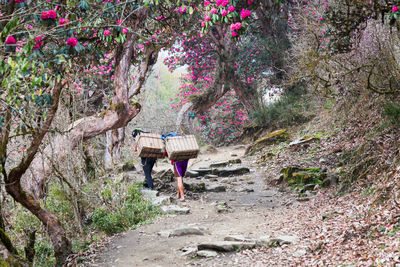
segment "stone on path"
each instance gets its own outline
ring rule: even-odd
[[[219,177],[217,175],[209,174],[208,174],[203,177],[206,179],[216,179]]]
[[[270,240],[271,240],[270,236],[262,236],[258,238],[256,242],[257,245],[261,247],[271,246],[270,245]]]
[[[197,250],[197,248],[195,247],[187,247],[180,249],[183,251],[182,256],[191,256],[196,254]]]
[[[211,169],[215,168],[224,167],[234,164],[240,164],[242,162],[241,159],[232,159],[232,160],[217,162],[210,164],[209,168]]]
[[[152,205],[156,206],[169,205],[171,204],[171,197],[169,196],[158,196],[152,199],[151,200]]]
[[[271,237],[269,246],[272,246],[277,245],[281,246],[285,244],[291,244],[297,242],[298,238],[297,236],[293,236],[283,235],[275,238],[272,238]]]
[[[225,162],[218,162],[210,164],[209,167],[210,169],[214,168],[225,167],[229,165],[229,162],[227,161],[223,161]]]
[[[141,191],[143,198],[147,200],[151,200],[155,198],[159,195],[159,192],[156,190],[144,189],[139,190]]]
[[[234,176],[239,175],[243,175],[250,172],[250,169],[246,167],[241,167],[237,168],[229,168],[223,169],[217,170],[219,169],[213,169],[213,174],[215,174],[219,176],[220,177]]]
[[[171,231],[172,230],[165,230],[157,233],[162,237],[171,237],[178,236],[197,235],[204,235],[206,228],[202,227],[188,226],[182,226],[184,227],[179,227]]]
[[[155,179],[162,179],[167,180],[171,180],[175,177],[174,176],[173,172],[170,167],[169,169],[164,170],[157,172],[154,176]]]
[[[182,207],[175,205],[171,205],[167,206],[162,206],[161,209],[164,214],[188,214],[190,213],[190,209],[186,207]]]
[[[209,168],[199,168],[197,169],[191,169],[191,171],[195,171],[195,172],[199,173],[200,176],[203,176],[211,173],[212,170]]]
[[[201,257],[205,257],[209,258],[210,257],[214,257],[218,255],[217,252],[216,252],[212,250],[199,250],[201,251],[197,251],[197,256]]]
[[[224,241],[230,241],[247,242],[257,242],[249,237],[246,237],[242,235],[229,235],[224,238]]]
[[[197,180],[189,179],[184,179],[183,182],[185,190],[187,190],[195,192],[201,192],[205,191],[205,183]]]
[[[188,170],[187,172],[186,170],[186,176],[193,178],[198,177],[201,175],[197,172],[192,170]]]
[[[205,190],[209,192],[224,192],[226,191],[226,187],[224,185],[216,183],[212,183],[214,184],[206,184],[205,186]]]
[[[232,211],[230,207],[228,206],[226,202],[222,202],[220,203],[216,203],[215,205],[217,213],[228,213]]]
[[[199,244],[198,246],[198,250],[211,250],[225,252],[230,252],[238,250],[249,249],[256,247],[256,243],[254,242],[247,242],[227,241],[215,241],[213,242],[204,242]]]
[[[193,235],[204,235],[205,228],[190,226],[185,226],[174,229],[173,232],[172,230],[171,236],[176,236]]]

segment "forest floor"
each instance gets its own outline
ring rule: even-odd
[[[187,201],[174,204],[190,210],[188,214],[168,214],[160,217],[149,223],[114,237],[102,248],[92,255],[84,266],[322,266],[338,265],[343,266],[392,266],[396,263],[400,264],[399,230],[397,213],[375,207],[375,212],[371,214],[372,204],[367,200],[368,192],[355,191],[351,194],[337,195],[336,187],[318,190],[301,196],[285,186],[272,186],[270,182],[279,177],[279,169],[300,159],[294,159],[296,153],[284,153],[269,160],[267,164],[261,164],[257,156],[244,156],[245,146],[220,147],[215,151],[202,153],[197,159],[191,160],[189,170],[207,168],[213,163],[241,158],[241,163],[232,165],[227,168],[249,168],[249,173],[227,177],[184,178],[192,186],[204,183],[207,189],[214,188],[216,184],[225,189],[200,192],[187,191]],[[205,247],[229,246],[229,241],[219,242],[227,239],[239,241],[235,243],[233,251],[216,253],[208,251],[199,254],[196,250]],[[172,167],[165,160],[154,168],[158,172]],[[163,188],[158,194],[175,198],[175,191]],[[320,154],[314,158],[316,163],[323,164]],[[241,244],[250,244],[250,250]],[[175,185],[171,183],[170,189]]]

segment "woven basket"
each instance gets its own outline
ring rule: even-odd
[[[199,147],[197,143],[196,139],[194,135],[188,135],[184,136],[175,136],[167,137],[165,146],[169,159],[177,161],[179,161],[198,157],[199,150]]]
[[[157,134],[147,133],[141,133],[137,138],[137,148],[138,156],[140,157],[159,158],[163,158],[164,146],[163,140],[161,139],[161,135]]]

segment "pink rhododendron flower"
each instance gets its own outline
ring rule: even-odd
[[[186,13],[186,7],[181,6],[179,9],[179,11],[181,14]]]
[[[202,21],[201,24],[202,27],[205,27],[205,21]]]
[[[45,20],[50,19],[56,19],[57,15],[56,11],[52,10],[47,10],[49,11],[43,11],[41,14],[41,18]]]
[[[229,4],[229,0],[222,0],[221,4],[224,8],[225,7]]]
[[[122,31],[123,35],[124,34],[128,33],[128,31],[125,27]]]
[[[64,28],[64,26],[68,27],[69,21],[68,19],[64,18],[60,18],[59,20],[59,24],[63,26]]]
[[[228,11],[231,12],[235,11],[235,7],[232,5],[233,6],[229,6]]]
[[[215,14],[217,14],[217,9],[216,8],[212,8],[210,11],[210,13]]]
[[[210,1],[204,1],[204,7],[207,7],[210,3]]]
[[[216,3],[217,8],[218,7],[222,4],[222,0],[217,0]]]
[[[34,45],[33,49],[36,50],[40,48],[40,45],[41,47],[43,43],[42,38],[42,36],[37,36],[35,39],[35,47]]]
[[[212,19],[207,15],[205,15],[205,21],[210,21]]]
[[[76,38],[72,37],[68,39],[66,43],[72,47],[75,47],[76,46],[78,41],[77,40]]]
[[[228,11],[224,9],[221,10],[221,15],[224,16],[226,16],[228,13]]]
[[[234,37],[238,36],[238,35],[236,31],[232,31],[232,37]]]
[[[251,11],[249,10],[242,9],[241,12],[241,16],[243,19],[251,15]]]
[[[400,9],[396,6],[393,6],[392,8],[392,12],[395,13]]]
[[[112,33],[108,30],[105,30],[104,33],[105,38],[106,37]]]
[[[15,44],[16,42],[15,38],[13,36],[9,36],[8,38],[7,36],[6,43],[8,45]]]
[[[243,25],[239,22],[236,23],[232,24],[231,23],[230,27],[232,31],[237,30],[239,30],[242,26]]]

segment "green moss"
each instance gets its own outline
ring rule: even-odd
[[[282,175],[283,173],[284,181],[285,181],[290,185],[301,185],[315,183],[321,183],[327,176],[326,172],[321,172],[319,168],[305,168],[294,166],[288,166],[290,167],[282,168],[280,172]]]

